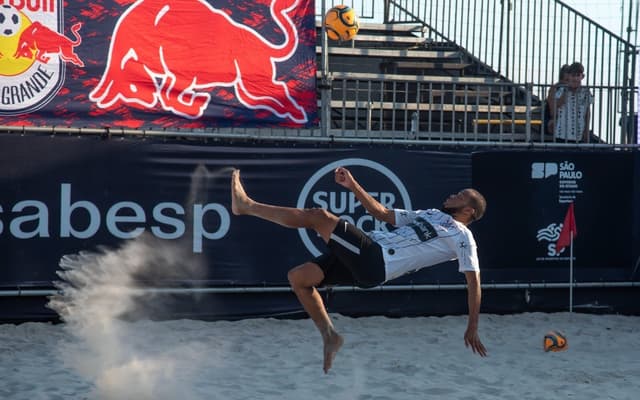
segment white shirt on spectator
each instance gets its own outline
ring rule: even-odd
[[[558,108],[555,120],[554,134],[556,139],[562,141],[581,141],[586,127],[586,117],[589,107],[593,102],[593,96],[586,87],[580,87],[574,91],[564,88],[566,100],[562,106]]]

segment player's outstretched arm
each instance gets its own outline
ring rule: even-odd
[[[350,172],[350,171],[343,167],[340,167],[335,170],[335,182],[352,191],[357,199],[369,213],[375,218],[381,221],[386,222],[392,225],[395,225],[395,212],[385,207],[365,191],[353,177]]]
[[[471,348],[473,352],[478,354],[483,357],[487,355],[487,352],[479,337],[478,332],[479,316],[481,300],[481,289],[479,272],[475,271],[467,271],[465,275],[467,281],[469,316],[467,329],[464,336],[465,346]]]

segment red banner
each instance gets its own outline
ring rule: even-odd
[[[317,125],[315,18],[312,0],[183,0],[178,2],[167,0],[77,0],[73,2],[55,0],[29,1],[4,1],[0,13],[0,125],[36,126],[108,127],[142,129],[202,129],[233,126],[252,127],[292,126],[301,127]]]

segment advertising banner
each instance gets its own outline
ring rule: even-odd
[[[634,157],[634,175],[633,186],[634,190],[633,199],[633,224],[634,228],[632,237],[633,267],[632,279],[640,279],[640,152],[636,151]]]
[[[471,156],[467,153],[381,148],[326,148],[291,146],[211,145],[195,143],[130,139],[104,139],[93,137],[18,135],[0,135],[0,148],[9,149],[1,158],[0,229],[0,284],[6,287],[25,286],[50,286],[65,263],[63,256],[97,251],[109,255],[102,258],[117,265],[134,262],[151,266],[141,280],[151,280],[150,286],[173,286],[186,283],[204,286],[231,285],[287,285],[287,270],[320,254],[325,245],[313,231],[290,229],[251,217],[232,215],[230,201],[230,175],[232,167],[239,168],[248,193],[258,201],[278,205],[304,208],[321,207],[349,220],[365,231],[387,228],[372,218],[350,192],[334,182],[333,170],[339,166],[347,167],[372,196],[388,207],[410,209],[440,207],[446,196],[471,185]],[[464,281],[454,262],[408,276],[404,281],[421,282]]]
[[[631,276],[633,246],[633,213],[634,169],[633,152],[567,152],[546,150],[542,151],[490,151],[473,153],[473,185],[485,195],[490,206],[485,217],[476,228],[478,242],[492,245],[479,247],[479,255],[484,265],[498,273],[502,280],[567,282],[570,247],[557,248],[557,242],[572,203],[578,235],[574,240],[574,263],[576,281],[629,280]]]
[[[203,0],[79,0],[75,1],[49,0],[33,1],[9,0],[0,2],[0,125],[27,126],[65,126],[94,128],[167,129],[208,129],[220,127],[307,127],[317,125],[315,18],[312,0],[263,0],[259,1]]]

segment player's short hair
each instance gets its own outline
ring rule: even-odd
[[[469,207],[474,208],[474,213],[472,217],[472,221],[476,221],[480,219],[484,216],[486,209],[486,201],[484,197],[481,193],[474,189],[469,188],[465,190],[470,194],[469,199]]]

